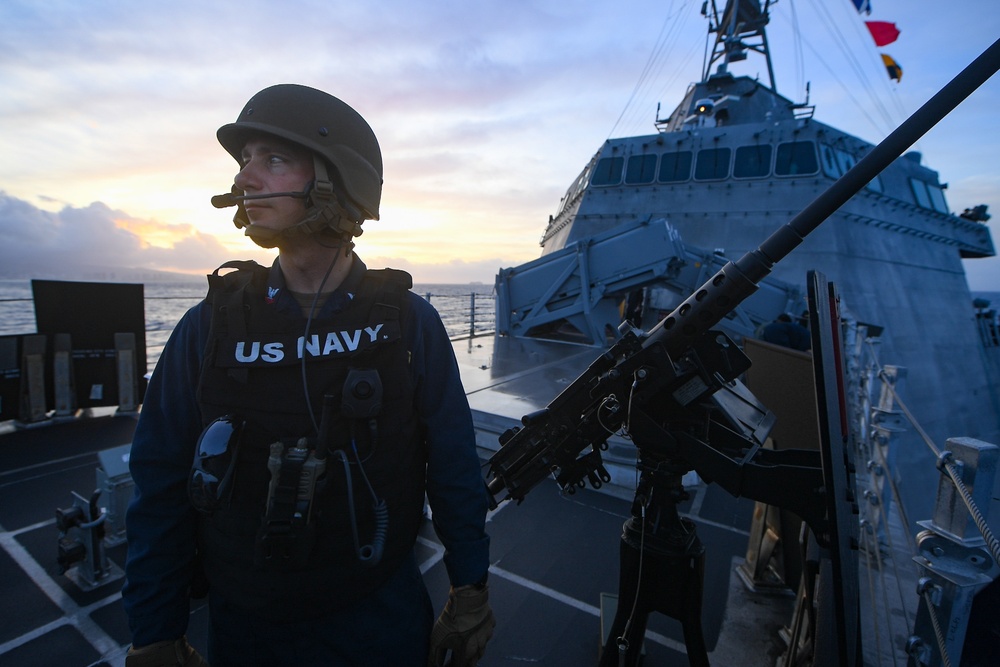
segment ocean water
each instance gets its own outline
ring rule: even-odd
[[[430,284],[414,285],[413,291],[427,300],[437,309],[451,337],[466,336],[472,333],[485,333],[493,330],[495,322],[493,285],[477,284]],[[207,283],[196,281],[170,282],[145,282],[144,287],[147,360],[148,370],[152,370],[171,332],[185,312],[203,298],[207,290]],[[0,279],[0,335],[18,335],[31,334],[37,332],[30,280]]]
[[[421,284],[413,286],[413,291],[427,300],[438,310],[449,334],[454,337],[467,336],[470,332],[484,333],[493,331],[495,324],[495,298],[492,285],[477,283],[473,284]],[[205,295],[207,284],[197,280],[179,282],[144,282],[146,337],[148,370],[152,370],[170,333],[185,311],[198,303]],[[36,329],[30,280],[0,279],[0,335],[18,335],[35,333]],[[989,310],[1000,311],[1000,292],[973,292],[972,296],[990,301]]]

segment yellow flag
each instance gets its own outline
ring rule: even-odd
[[[894,59],[885,54],[880,54],[887,71],[890,78],[896,80],[897,82],[901,81],[902,75],[902,69]]]

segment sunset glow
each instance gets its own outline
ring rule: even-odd
[[[386,167],[381,220],[367,222],[357,250],[370,266],[391,265],[411,271],[418,282],[491,282],[497,269],[537,258],[539,237],[565,190],[607,137],[653,133],[657,104],[665,117],[700,73],[706,26],[698,2],[638,0],[609,4],[555,2],[408,3],[398,0],[345,7],[316,2],[215,4],[178,1],[151,9],[100,1],[89,3],[2,3],[0,29],[5,56],[0,62],[0,140],[5,158],[0,163],[0,226],[10,241],[0,246],[0,265],[36,276],[80,265],[116,264],[203,274],[233,256],[269,262],[272,254],[255,247],[231,224],[232,210],[213,209],[210,197],[229,190],[237,165],[216,142],[215,129],[233,119],[253,92],[279,81],[310,84],[343,98],[366,117],[379,137]],[[970,0],[960,12],[943,13],[929,0],[880,0],[871,18],[896,21],[903,33],[893,45],[876,51],[850,0],[799,2],[774,4],[769,35],[780,93],[801,102],[808,82],[817,118],[877,143],[1000,35],[1000,19],[991,0]],[[996,243],[1000,206],[1000,169],[994,129],[1000,84],[995,77],[914,147],[947,184],[952,211],[987,203]],[[1000,259],[966,262],[972,289],[999,289]],[[899,84],[886,78],[878,51],[889,51],[906,72]],[[767,76],[758,63],[742,74]]]

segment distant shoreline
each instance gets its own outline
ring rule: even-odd
[[[74,272],[72,276],[42,275],[29,276],[17,275],[0,275],[0,282],[29,284],[33,280],[46,280],[76,282],[139,283],[175,283],[181,285],[206,284],[206,276],[185,274],[173,272],[130,269],[107,269],[102,271],[84,272]],[[492,291],[494,284],[481,281],[470,281],[461,283],[415,282],[413,289],[417,292],[426,291],[429,287],[454,286],[467,286],[477,291],[481,288],[487,288]],[[990,308],[1000,309],[1000,291],[970,290],[973,299],[984,299],[990,302]]]
[[[33,275],[26,275],[22,273],[8,275],[0,274],[0,280],[11,281],[47,280],[73,282],[137,283],[154,282],[175,282],[182,283],[205,282],[205,275],[196,275],[173,272],[144,269],[116,268],[100,268],[94,267],[78,269],[61,273],[46,271],[41,271]]]

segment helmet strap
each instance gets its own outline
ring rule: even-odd
[[[313,156],[315,178],[309,199],[319,214],[315,223],[310,225],[310,229],[313,233],[322,231],[327,227],[339,237],[348,240],[361,235],[362,231],[361,226],[362,215],[343,195],[338,192],[329,176],[326,161],[315,152]]]
[[[303,218],[292,226],[279,231],[255,227],[246,220],[246,215],[241,203],[234,220],[236,227],[245,227],[245,235],[251,238],[256,244],[266,248],[276,247],[281,239],[297,235],[330,234],[342,241],[349,241],[362,234],[361,215],[334,187],[325,162],[319,155],[313,154],[315,179],[309,188],[309,194],[306,201],[310,206]]]

